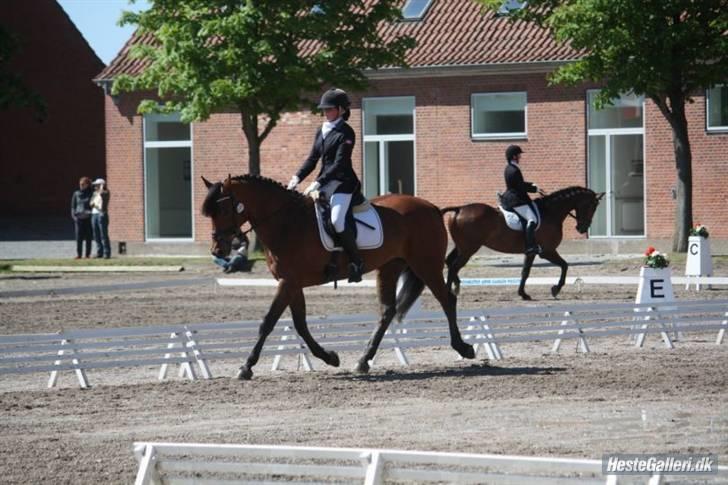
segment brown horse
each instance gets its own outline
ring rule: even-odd
[[[524,233],[509,228],[500,210],[485,204],[475,203],[463,206],[442,209],[443,214],[453,210],[456,214],[448,220],[448,227],[455,246],[446,259],[448,270],[447,286],[451,289],[455,285],[454,292],[458,293],[460,284],[458,272],[481,246],[505,253],[524,253]],[[554,297],[558,295],[565,282],[568,265],[556,250],[563,238],[562,225],[567,215],[575,218],[577,222],[576,228],[579,233],[586,233],[591,223],[593,215],[604,193],[598,194],[587,188],[575,186],[563,189],[535,200],[541,213],[541,224],[536,233],[536,239],[542,249],[540,256],[561,268],[561,275],[557,285],[552,286],[551,292]],[[530,296],[524,290],[535,256],[531,254],[525,256],[518,293],[525,300],[531,300]],[[570,213],[575,210],[576,216]]]
[[[278,281],[278,288],[272,304],[259,329],[258,339],[238,375],[239,379],[250,379],[265,341],[286,307],[290,307],[294,326],[314,356],[333,366],[339,366],[339,358],[335,351],[327,351],[314,340],[307,326],[303,288],[327,283],[324,269],[331,260],[331,254],[324,249],[319,237],[313,201],[299,192],[288,190],[275,180],[253,175],[244,175],[213,184],[203,179],[209,191],[202,207],[202,213],[212,219],[213,233],[212,254],[218,256],[228,255],[232,238],[239,233],[242,225],[248,221],[264,246],[268,268]],[[448,319],[452,347],[463,357],[474,358],[474,348],[463,341],[456,323],[456,296],[447,290],[442,274],[447,246],[447,234],[439,209],[427,201],[407,195],[388,195],[371,200],[383,223],[384,243],[380,248],[362,251],[365,272],[378,270],[377,281],[378,295],[381,306],[381,317],[364,354],[357,363],[356,371],[366,373],[385,332],[396,313],[405,314],[414,300],[406,296],[413,291],[420,291],[426,284],[441,305]],[[346,278],[346,255],[337,254],[338,279]],[[396,294],[397,280],[403,275],[403,290]]]

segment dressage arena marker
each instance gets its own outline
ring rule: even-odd
[[[74,371],[82,388],[90,386],[86,372],[92,369],[100,369],[159,366],[158,379],[165,379],[169,365],[180,364],[180,377],[209,379],[213,377],[208,362],[244,359],[257,338],[260,321],[251,321],[64,331],[56,334],[41,334],[0,336],[0,374],[52,373],[47,385],[53,388],[61,371]],[[664,305],[656,303],[611,303],[525,306],[461,311],[457,317],[464,339],[485,349],[490,359],[502,360],[501,346],[509,343],[552,342],[551,351],[558,352],[562,340],[574,339],[582,352],[590,352],[588,338],[642,335],[652,333],[717,331],[716,345],[722,344],[728,324],[728,300],[706,300],[702,301],[674,301]],[[404,322],[393,324],[381,343],[381,349],[392,349],[403,366],[409,365],[405,351],[410,348],[449,347],[449,334],[443,312],[424,312],[410,315]],[[309,328],[318,342],[328,350],[340,352],[362,352],[378,319],[375,315],[337,315],[308,319]],[[296,355],[306,371],[313,368],[308,351],[294,333],[292,320],[284,319],[276,328],[263,352],[267,356],[273,356],[277,369],[284,355]],[[634,311],[649,311],[648,320]]]
[[[618,475],[603,475],[604,460],[442,452],[429,452],[366,448],[336,448],[330,447],[250,445],[135,442],[132,449],[139,465],[134,485],[160,484],[227,483],[327,483],[332,481],[376,485],[389,481],[413,483],[475,483],[548,484],[560,483],[617,485],[623,478]],[[665,475],[655,472],[640,477],[624,476],[627,482],[655,485],[663,482]],[[716,465],[717,471],[708,476],[712,478],[728,478],[728,467]]]

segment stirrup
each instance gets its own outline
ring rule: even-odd
[[[362,282],[362,276],[363,264],[361,263],[358,264],[351,261],[348,266],[349,275],[348,278],[348,282],[351,283]]]
[[[539,246],[538,244],[533,246],[526,249],[525,252],[526,255],[538,255],[542,254],[543,251],[540,245]]]

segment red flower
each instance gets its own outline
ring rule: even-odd
[[[656,250],[653,246],[649,246],[646,251],[645,254],[647,256],[651,255]]]

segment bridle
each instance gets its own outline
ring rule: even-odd
[[[254,222],[248,214],[248,220],[250,227],[244,231],[241,230],[241,224],[238,223],[237,215],[243,213],[245,209],[244,204],[236,199],[231,191],[229,195],[221,194],[223,196],[216,200],[216,205],[226,200],[230,200],[231,208],[231,224],[227,227],[221,230],[217,229],[212,232],[212,239],[217,243],[225,239],[231,240],[235,237],[242,239],[250,232],[262,226],[269,221],[276,215],[288,206],[288,205],[296,199],[291,199],[269,214],[258,223]]]

